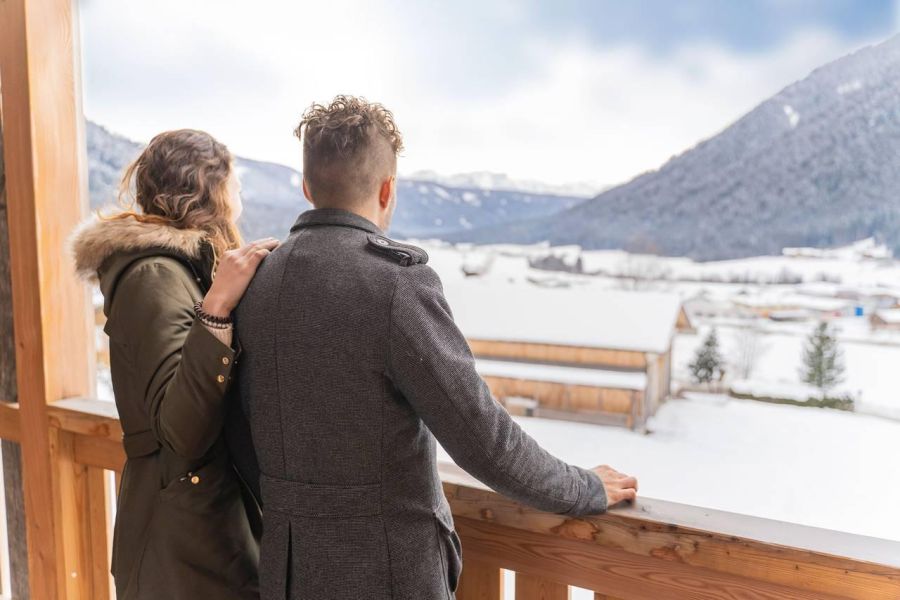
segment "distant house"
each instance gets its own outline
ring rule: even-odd
[[[853,304],[846,299],[825,297],[802,294],[790,293],[788,294],[758,294],[741,297],[734,300],[735,304],[751,311],[761,317],[782,321],[792,321],[812,319],[825,320],[842,316],[849,314]]]
[[[465,335],[475,356],[479,371],[498,400],[514,399],[516,409],[523,406],[522,397],[536,400],[526,411],[536,416],[640,427],[670,393],[671,353],[673,337],[679,328],[690,329],[691,323],[678,297],[673,294],[598,290],[542,288],[493,282],[467,280],[446,285],[445,291],[456,321]]]
[[[896,330],[900,331],[900,308],[892,308],[888,309],[883,309],[875,311],[870,318],[870,322],[873,329],[878,330]]]

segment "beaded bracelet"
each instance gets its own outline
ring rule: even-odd
[[[202,307],[202,300],[196,302],[194,305],[194,312],[198,319],[204,324],[210,327],[218,329],[227,329],[231,327],[233,322],[232,317],[220,317],[211,315],[205,312]]]

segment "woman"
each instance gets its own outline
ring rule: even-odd
[[[120,486],[113,544],[112,570],[119,599],[258,599],[258,537],[254,526],[259,514],[234,467],[222,433],[226,410],[239,400],[228,395],[238,353],[233,344],[230,316],[263,258],[278,244],[272,238],[243,246],[235,222],[242,209],[232,157],[226,147],[202,131],[180,130],[158,134],[125,173],[121,190],[132,190],[138,208],[86,223],[74,234],[73,245],[77,269],[83,277],[98,281],[104,298],[113,388],[123,431],[127,459]]]

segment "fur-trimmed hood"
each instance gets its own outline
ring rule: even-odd
[[[200,258],[202,244],[206,237],[205,233],[199,230],[181,229],[166,225],[140,222],[133,218],[102,220],[95,217],[85,221],[78,226],[70,238],[70,248],[79,277],[91,282],[98,282],[101,266],[112,256],[122,254],[133,254],[156,250],[167,251],[183,255],[190,260]]]

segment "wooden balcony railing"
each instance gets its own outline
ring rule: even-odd
[[[871,600],[900,598],[900,543],[642,498],[636,506],[616,509],[602,516],[574,519],[532,510],[492,492],[453,465],[441,465],[442,478],[463,546],[464,568],[458,592],[459,600],[497,600],[504,597],[502,568],[515,572],[515,599],[563,600],[570,597],[570,585],[595,591],[595,599],[808,599],[847,598]],[[108,571],[111,529],[111,495],[109,471],[119,473],[124,463],[120,427],[112,403],[88,400],[66,400],[48,406],[48,432],[54,442],[57,479],[67,489],[60,493],[65,545],[61,553],[71,580],[66,597],[102,600],[113,597]],[[18,440],[21,435],[16,405],[0,405],[0,438]]]

